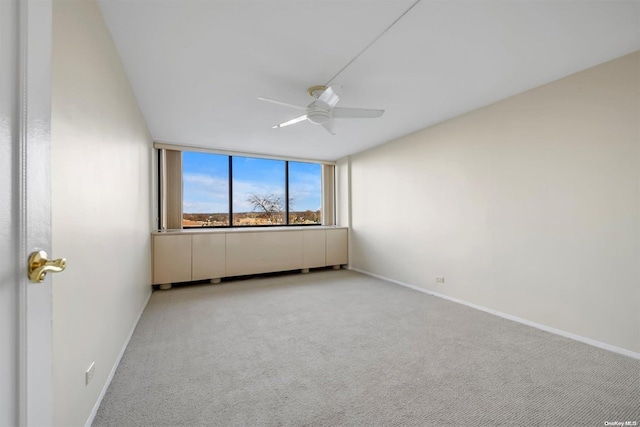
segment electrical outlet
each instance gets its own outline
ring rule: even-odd
[[[444,277],[436,277],[436,283],[444,283],[445,281]]]
[[[95,370],[95,362],[92,362],[90,366],[86,371],[85,380],[85,385],[88,385],[90,382],[94,374]]]

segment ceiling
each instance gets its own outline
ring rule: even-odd
[[[158,141],[250,153],[321,160],[336,160],[592,66],[640,49],[640,1],[441,1],[423,0],[333,80],[342,86],[339,107],[385,108],[385,116],[375,119],[336,120],[334,136],[308,121],[276,130],[271,127],[299,115],[298,111],[256,100],[259,95],[305,106],[313,100],[306,93],[309,86],[324,84],[399,17],[415,1],[337,0],[101,0],[100,5],[153,138]]]

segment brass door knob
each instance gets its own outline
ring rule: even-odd
[[[66,267],[66,260],[63,258],[55,260],[48,260],[46,251],[37,251],[30,254],[28,262],[28,276],[31,282],[35,283],[39,283],[43,282],[47,272],[62,272]]]

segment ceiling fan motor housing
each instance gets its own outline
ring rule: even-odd
[[[316,108],[311,110],[307,114],[307,119],[311,122],[315,124],[321,125],[330,121],[331,117],[329,110],[320,109]]]
[[[308,95],[312,97],[317,99],[327,88],[326,86],[322,85],[317,85],[315,86],[311,86],[307,91]]]

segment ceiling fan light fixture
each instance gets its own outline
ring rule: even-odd
[[[330,112],[328,111],[317,109],[319,110],[314,110],[309,112],[307,115],[307,119],[314,124],[316,124],[321,125],[330,121],[331,117]]]

